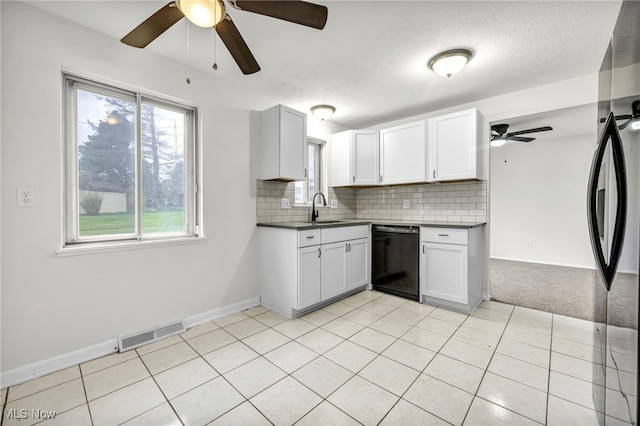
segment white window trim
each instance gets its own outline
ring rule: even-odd
[[[320,165],[321,191],[327,198],[328,184],[328,179],[327,156],[326,148],[327,144],[326,141],[312,137],[307,137],[306,143],[312,142],[321,146],[321,158]],[[305,208],[307,209],[312,208],[312,203],[307,202],[305,203],[297,203],[293,202],[293,208]],[[305,166],[308,171],[308,159],[305,154]],[[320,203],[319,207],[316,203],[316,208],[327,208]],[[307,185],[305,185],[304,192],[306,196]],[[309,151],[305,146],[305,153]],[[305,178],[305,184],[308,182]],[[329,203],[328,198],[326,203]]]
[[[199,116],[197,107],[166,97],[145,93],[136,89],[119,87],[113,84],[83,77],[77,74],[62,71],[63,99],[62,134],[64,179],[63,183],[63,227],[61,248],[55,251],[58,256],[116,251],[139,248],[204,242],[202,219],[201,163],[201,146],[199,136]],[[78,85],[95,92],[103,91],[110,96],[119,94],[130,98],[134,96],[139,107],[144,103],[185,112],[190,116],[185,129],[187,133],[184,156],[185,178],[185,194],[193,194],[184,198],[185,224],[186,232],[147,234],[143,235],[139,232],[142,215],[137,215],[136,235],[127,238],[109,237],[92,238],[86,237],[77,241],[78,198],[77,187],[77,152],[78,148],[76,130],[77,114],[75,90]],[[136,125],[136,211],[142,202],[141,155],[140,126]],[[137,108],[136,122],[140,123],[141,108]]]

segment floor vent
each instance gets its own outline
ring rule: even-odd
[[[182,321],[177,321],[149,330],[138,332],[124,336],[120,336],[118,339],[118,346],[119,352],[124,352],[169,336],[177,334],[185,331]]]

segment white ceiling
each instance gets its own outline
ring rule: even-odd
[[[525,88],[597,72],[603,56],[620,7],[620,1],[330,1],[322,0],[315,3],[327,5],[329,12],[326,27],[321,31],[227,7],[229,13],[262,68],[260,72],[247,76],[241,73],[219,38],[217,42],[217,71],[213,70],[214,31],[189,25],[190,47],[187,54],[187,20],[182,20],[145,48],[201,69],[214,76],[275,98],[279,102],[306,112],[315,104],[328,103],[338,108],[332,120],[351,128],[356,128],[441,109]],[[119,39],[165,4],[168,0],[124,1],[39,1],[25,0],[25,2],[113,37]],[[462,47],[471,49],[475,56],[463,72],[447,80],[428,70],[426,64],[431,57],[444,50]]]

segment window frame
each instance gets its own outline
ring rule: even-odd
[[[64,157],[63,208],[63,233],[62,249],[69,248],[138,244],[142,243],[182,241],[201,238],[201,196],[198,191],[200,180],[198,118],[198,108],[162,95],[148,94],[136,89],[119,87],[115,85],[90,79],[63,71],[62,76],[63,100],[62,117]],[[134,212],[135,228],[134,233],[90,236],[80,236],[79,223],[79,171],[77,129],[78,116],[77,105],[77,93],[78,89],[102,95],[124,99],[135,103],[134,132],[134,163],[135,169]],[[143,233],[142,223],[144,210],[142,184],[142,122],[141,118],[143,105],[149,105],[183,113],[185,118],[184,127],[184,198],[183,202],[184,230],[153,233]]]
[[[313,202],[309,201],[308,189],[309,185],[310,169],[309,158],[308,154],[309,150],[309,144],[313,144],[319,146],[319,155],[318,155],[316,167],[318,171],[318,183],[316,184],[317,192],[321,192],[326,193],[326,188],[325,183],[326,179],[325,160],[325,154],[326,141],[308,136],[306,139],[305,150],[305,168],[308,172],[305,177],[304,181],[297,181],[295,184],[302,183],[302,195],[304,202],[300,203],[295,201],[295,188],[294,191],[294,207],[311,207]]]

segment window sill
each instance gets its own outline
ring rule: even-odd
[[[186,237],[182,238],[163,239],[151,240],[144,240],[113,242],[103,242],[79,244],[66,246],[56,250],[56,255],[59,257],[103,253],[116,252],[148,248],[173,246],[202,243],[207,241],[207,237]]]

